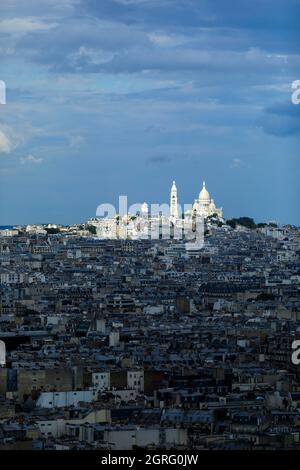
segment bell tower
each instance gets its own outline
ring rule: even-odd
[[[176,219],[178,218],[178,206],[177,193],[177,189],[175,181],[173,181],[170,198],[170,216]]]

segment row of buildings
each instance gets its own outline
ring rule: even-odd
[[[0,449],[211,449],[300,449],[300,366],[292,360],[293,344],[300,337],[299,258],[300,230],[292,226],[249,229],[239,226],[234,229],[211,219],[206,222],[204,247],[189,253],[181,240],[100,240],[80,226],[58,227],[56,234],[47,227],[23,227],[0,234],[1,283],[0,320],[0,339],[6,346],[5,360],[0,368]]]

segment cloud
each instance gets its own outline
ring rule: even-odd
[[[141,46],[151,45],[151,41],[146,34],[137,28],[108,21],[101,21],[95,18],[79,18],[65,21],[49,31],[40,33],[38,32],[30,33],[17,42],[17,47],[21,50],[25,51],[29,58],[34,60],[38,63],[49,64],[53,70],[78,71],[84,72],[96,66],[98,70],[102,63],[111,60],[117,52],[129,50],[137,45]]]
[[[32,17],[17,17],[4,19],[0,22],[0,30],[2,34],[22,34],[39,31],[44,31],[53,28],[55,25],[55,23],[49,23],[45,20],[39,19]]]
[[[79,5],[81,0],[43,0],[41,3],[41,0],[26,0],[26,2],[20,2],[20,0],[5,0],[5,2],[2,2],[1,9],[1,13],[11,16],[13,14],[17,12],[19,15],[23,14],[24,16],[29,15],[45,15],[47,14],[52,16],[55,14],[69,14],[73,13],[75,8]]]
[[[80,135],[74,135],[70,137],[70,142],[69,144],[71,148],[77,148],[81,146],[84,142],[84,138]]]
[[[29,155],[25,157],[21,157],[20,159],[20,163],[23,165],[31,164],[36,165],[40,164],[43,160],[42,158],[37,158],[30,154],[31,155]]]
[[[280,0],[272,0],[272,7],[269,0],[243,0],[242,5],[239,0],[197,0],[100,0],[86,0],[82,3],[84,11],[101,18],[112,17],[118,20],[134,24],[143,22],[151,25],[155,24],[170,29],[175,27],[198,28],[205,25],[207,26],[255,29],[259,31],[267,31],[274,28],[280,29],[282,31],[298,30],[298,22],[300,6],[298,0],[288,0],[284,2]]]
[[[147,161],[150,164],[155,165],[159,165],[168,163],[172,160],[171,159],[170,157],[161,155],[162,156],[153,156],[148,158]]]
[[[228,74],[232,73],[249,72],[260,75],[263,68],[269,72],[277,71],[279,67],[290,67],[289,63],[292,62],[300,66],[300,56],[296,56],[291,59],[284,55],[275,54],[271,54],[259,49],[250,48],[249,50],[243,52],[230,50],[226,51],[195,48],[179,48],[165,49],[150,47],[146,50],[141,48],[135,48],[128,51],[115,54],[111,61],[96,67],[91,64],[86,64],[90,72],[97,71],[105,71],[119,73],[130,73],[148,70],[165,71],[163,72],[178,71],[209,71],[215,73],[222,72]]]
[[[16,146],[15,142],[13,142],[12,138],[9,134],[9,131],[6,131],[0,130],[0,153],[11,153],[14,149]]]
[[[230,167],[233,168],[239,168],[241,165],[241,160],[239,158],[236,158],[232,159],[232,161]]]
[[[278,103],[269,107],[265,108],[263,115],[258,121],[258,125],[263,128],[264,132],[268,134],[274,135],[280,137],[285,137],[296,136],[300,135],[300,105],[294,105],[291,103],[287,103]]]
[[[193,71],[198,70],[229,73],[242,70],[260,75],[264,69],[266,73],[287,69],[295,69],[300,66],[300,58],[298,54],[291,55],[270,51],[261,47],[252,45],[250,36],[245,42],[246,32],[242,37],[243,43],[235,30],[219,31],[216,27],[193,30],[193,35],[179,31],[167,33],[156,28],[149,31],[149,25],[136,23],[128,25],[117,21],[112,18],[108,20],[88,17],[84,17],[79,19],[75,18],[61,22],[47,31],[38,31],[30,32],[17,42],[17,48],[24,51],[25,57],[38,63],[48,65],[52,71],[58,72],[85,73],[132,73],[148,71],[157,71],[165,73],[172,71]]]
[[[116,3],[119,3],[125,5],[137,5],[144,4],[151,1],[153,2],[153,0],[115,0]]]
[[[152,32],[154,33],[149,33],[148,37],[149,37],[152,42],[156,45],[163,47],[169,47],[183,45],[189,40],[184,36],[182,35],[180,36],[174,34],[170,35]]]

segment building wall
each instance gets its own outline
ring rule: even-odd
[[[128,402],[132,400],[135,400],[137,395],[137,391],[134,389],[124,389],[120,390],[114,390],[111,392],[117,399],[118,400],[126,402]]]
[[[141,429],[137,430],[133,429],[128,430],[108,430],[104,433],[104,437],[105,441],[110,443],[112,449],[117,450],[131,450],[134,445],[145,446],[153,444],[158,446],[159,442],[159,429],[151,430],[145,430]]]
[[[47,436],[51,434],[54,437],[58,438],[64,435],[68,434],[68,425],[72,426],[75,425],[83,425],[86,423],[94,424],[92,423],[106,423],[111,421],[110,410],[103,409],[99,410],[94,410],[83,418],[77,419],[70,419],[46,420],[38,422],[38,427],[40,431],[43,436]]]
[[[73,386],[72,373],[72,369],[63,368],[58,369],[36,369],[38,370],[22,369],[18,369],[18,394],[21,401],[25,395],[35,394],[40,391],[65,391],[72,390]]]
[[[175,428],[166,428],[165,430],[164,428],[165,434],[165,443],[170,445],[174,444],[175,445],[187,445],[188,443],[188,438],[187,429]]]
[[[46,375],[46,370],[40,370],[18,369],[18,395],[21,401],[24,399],[25,395],[30,395],[32,392],[41,390],[44,387]]]
[[[39,430],[40,430],[41,436],[45,437],[52,436],[56,438],[61,437],[65,432],[65,421],[62,419],[59,419],[55,420],[51,420],[39,421],[37,422]]]
[[[138,391],[144,391],[144,371],[142,370],[129,370],[127,373],[127,387],[131,389],[134,389]]]
[[[110,376],[111,385],[111,389],[115,388],[117,389],[121,389],[126,387],[127,385],[127,375],[126,371],[122,370],[118,370],[116,371],[111,371]]]
[[[103,372],[99,371],[101,372],[96,372],[92,374],[92,384],[93,388],[99,391],[106,391],[110,390],[110,372]]]
[[[6,394],[7,390],[7,369],[5,368],[0,368],[0,394]]]
[[[70,406],[77,406],[81,402],[91,402],[97,399],[97,393],[92,391],[70,391],[66,392],[45,392],[41,393],[37,401],[37,407],[48,408],[62,408]]]

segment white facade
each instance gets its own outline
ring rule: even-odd
[[[127,373],[127,386],[129,389],[133,389],[137,391],[144,391],[144,371],[142,370],[129,370]]]
[[[91,402],[96,400],[98,395],[96,391],[87,390],[89,391],[79,391],[57,392],[42,392],[39,397],[36,404],[37,407],[46,408],[61,408],[73,406],[77,406],[79,402]]]
[[[114,396],[116,400],[116,402],[123,402],[128,403],[129,401],[136,400],[137,394],[137,390],[131,389],[120,389],[118,390],[112,390],[111,392]]]
[[[145,202],[144,202],[141,207],[141,215],[144,216],[148,216],[149,211],[148,204]]]
[[[1,283],[6,284],[16,284],[23,283],[24,281],[24,275],[21,273],[17,273],[5,271],[0,273],[0,277]]]
[[[52,436],[58,438],[64,435],[71,435],[71,428],[77,425],[98,423],[103,423],[111,421],[110,410],[104,409],[100,410],[96,409],[98,410],[93,410],[87,415],[81,418],[76,418],[68,419],[66,418],[58,419],[40,420],[36,422],[40,431],[41,435],[47,437]]]
[[[109,335],[109,346],[111,347],[115,347],[119,345],[120,341],[120,335],[119,331],[112,331]]]
[[[96,331],[100,332],[105,334],[106,330],[106,322],[105,318],[101,318],[96,320]]]
[[[110,390],[110,372],[97,372],[92,374],[92,380],[93,388],[97,390],[98,391],[106,391]]]
[[[215,214],[219,217],[223,218],[223,212],[222,208],[218,209],[215,205],[214,200],[211,198],[209,193],[206,188],[205,182],[203,182],[203,186],[201,191],[200,192],[198,197],[195,201],[193,207],[193,211],[194,211],[200,216],[207,217],[211,215]]]
[[[177,188],[175,182],[176,181],[173,181],[170,198],[170,214],[171,218],[177,219],[179,214],[178,213],[178,207],[177,192]]]
[[[6,363],[6,346],[4,341],[0,341],[0,366],[2,365],[3,367]]]
[[[193,211],[187,211],[185,215],[190,217],[192,214],[196,214],[201,217],[207,217],[216,214],[218,217],[223,218],[223,212],[222,208],[217,208],[214,202],[206,188],[205,182],[203,182],[203,185],[198,197],[194,202],[193,207]],[[178,220],[179,216],[178,209],[178,194],[176,185],[174,180],[173,182],[170,195],[170,219],[174,221]]]
[[[150,427],[149,428],[129,427],[122,427],[124,428],[116,429],[103,428],[103,444],[108,444],[111,449],[116,450],[132,450],[133,446],[146,447],[157,447],[162,443],[167,446],[187,445],[187,430],[183,429]],[[82,425],[80,428],[80,432],[79,439],[89,442],[94,442],[94,429],[90,426]]]
[[[56,420],[52,420],[38,421],[37,424],[41,434],[44,437],[48,437],[52,436],[56,438],[57,438],[61,436],[65,433],[65,420],[63,419],[54,419]]]
[[[158,239],[162,234],[162,238],[170,238],[170,229],[176,233],[175,238],[181,238],[183,226],[183,222],[180,206],[178,202],[178,193],[175,181],[173,181],[170,193],[170,205],[164,204],[155,204],[149,208],[147,203],[133,205],[139,206],[140,210],[135,213],[123,215],[115,215],[109,218],[100,218],[92,219],[87,223],[96,227],[97,237],[104,239]],[[189,210],[183,210],[186,219],[196,215],[200,218],[215,215],[220,218],[223,218],[223,212],[222,208],[217,208],[214,202],[206,188],[205,181],[197,199],[195,199],[194,204],[189,204]],[[155,212],[159,209],[160,213],[166,215],[159,215]],[[134,211],[133,206],[129,209]],[[161,228],[165,229],[160,233]]]
[[[16,229],[3,229],[5,230],[0,230],[0,235],[1,237],[5,236],[9,237],[18,235],[19,231]]]

